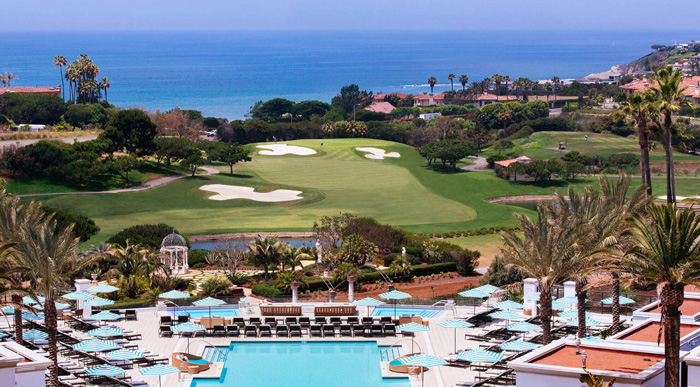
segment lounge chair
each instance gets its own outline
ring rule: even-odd
[[[295,337],[302,337],[302,333],[301,326],[299,325],[291,325],[290,327],[289,325],[289,330],[290,336]]]
[[[392,318],[389,316],[384,316],[380,318],[380,323],[383,324],[391,324],[392,322]]]
[[[334,325],[333,325],[325,324],[327,325],[323,325],[322,329],[324,338],[325,337],[335,337],[335,329]]]
[[[385,325],[384,326],[384,334],[387,336],[396,336],[396,326],[393,324],[387,324]]]
[[[261,319],[258,317],[250,317],[249,322],[249,324],[258,326],[259,325],[263,324],[262,323]]]
[[[126,320],[138,320],[136,310],[126,310],[124,315]]]
[[[253,325],[246,325],[244,329],[244,333],[246,337],[257,337],[257,327]]]
[[[109,312],[114,314],[121,315],[122,315],[121,311],[120,310],[112,309],[113,310],[109,310]]]
[[[234,317],[232,321],[233,324],[238,326],[241,328],[245,326],[245,321],[243,317]]]
[[[359,318],[356,316],[352,316],[347,318],[347,323],[351,325],[355,324],[359,324]]]
[[[189,321],[189,315],[178,315],[177,318],[177,322],[178,324],[185,323]]]
[[[238,325],[228,325],[226,328],[226,332],[228,336],[236,336],[236,337],[240,336],[240,331]]]
[[[160,325],[159,330],[159,336],[165,335],[172,336],[173,334],[172,329],[171,331],[171,326],[167,325]]]
[[[309,327],[309,333],[311,337],[321,337],[322,335],[322,327],[323,326],[314,324]]]
[[[373,336],[376,335],[382,336],[383,334],[382,324],[373,324],[371,327],[371,333]]]
[[[364,335],[365,329],[365,327],[361,325],[351,325],[353,336],[355,336]]]
[[[213,329],[212,333],[214,336],[218,335],[225,336],[226,334],[226,329],[224,325],[220,325],[218,324],[213,326]]]
[[[160,316],[160,325],[172,325],[172,317],[168,315],[166,316]]]
[[[272,333],[271,328],[269,325],[260,325],[259,328],[259,337],[272,337]]]
[[[340,326],[342,323],[341,318],[339,317],[330,317],[330,323],[335,326]]]
[[[315,317],[314,322],[316,324],[327,324],[327,320],[326,317],[317,317],[319,316]]]
[[[352,336],[352,327],[351,325],[343,324],[344,325],[340,325],[340,335],[343,336]]]
[[[287,325],[291,325],[299,323],[297,317],[286,317],[285,320],[285,324]]]
[[[309,328],[311,324],[310,319],[309,317],[299,317],[298,321],[299,325],[303,328]]]
[[[277,325],[276,328],[275,333],[277,337],[282,337],[280,336],[289,337],[289,327],[286,325]]]
[[[265,325],[270,325],[268,326],[274,327],[277,325],[277,321],[275,317],[265,317],[264,322]]]
[[[371,317],[363,317],[362,320],[362,325],[370,325],[374,324],[374,319]]]

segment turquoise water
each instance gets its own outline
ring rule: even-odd
[[[184,315],[189,314],[191,318],[195,318],[208,317],[210,314],[209,308],[181,308],[174,311],[174,316],[179,315]],[[235,317],[241,315],[239,309],[230,307],[226,308],[217,308],[211,307],[211,316],[230,317]]]
[[[587,31],[427,31],[414,28],[421,22],[407,21],[407,31],[211,31],[1,32],[0,72],[13,72],[20,77],[14,86],[53,86],[61,83],[59,71],[52,63],[54,56],[62,54],[71,62],[84,53],[89,55],[100,68],[99,78],[106,77],[112,82],[107,94],[110,102],[122,107],[135,106],[167,110],[174,107],[202,110],[205,115],[241,119],[255,101],[281,97],[296,101],[317,99],[327,102],[346,84],[356,83],[365,91],[417,94],[429,91],[426,81],[431,75],[439,79],[434,92],[449,90],[448,73],[469,75],[470,81],[479,81],[496,73],[533,79],[574,78],[608,70],[611,66],[632,61],[651,52],[651,44],[670,44],[699,38],[698,31],[607,31],[603,30]],[[455,88],[462,87],[455,80]]]
[[[393,307],[387,307],[377,307],[372,311],[372,316],[380,316],[378,317],[389,316],[393,317],[395,316],[400,317],[404,315],[418,315],[424,318],[432,318],[438,315],[442,311],[440,310],[420,308],[401,307],[397,307],[395,312]]]
[[[282,386],[289,387],[320,387],[324,386],[343,387],[409,387],[408,378],[395,379],[381,378],[380,363],[381,348],[374,342],[248,342],[246,343],[232,343],[228,350],[224,370],[220,379],[193,380],[191,387],[237,386],[254,387]]]

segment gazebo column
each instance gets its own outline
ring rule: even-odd
[[[349,276],[348,278],[347,276],[348,286],[348,302],[352,303],[354,300],[354,283],[356,279],[354,276]]]

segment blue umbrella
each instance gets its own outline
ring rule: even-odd
[[[127,348],[122,348],[105,354],[105,358],[109,360],[130,360],[144,357],[144,353],[139,351],[135,351]]]
[[[504,358],[504,355],[502,354],[482,349],[473,349],[475,350],[464,351],[460,352],[457,356],[458,359],[471,362],[472,363],[494,363],[500,361]],[[480,370],[479,375],[480,377]]]
[[[590,318],[586,317],[585,321],[585,325],[588,326],[597,326],[602,324],[600,321],[594,320]],[[579,322],[578,318],[573,318],[569,320],[568,320],[566,325],[572,327],[578,327],[579,323]]]
[[[22,314],[22,319],[28,321],[35,321],[42,320],[44,319],[44,315],[42,313],[38,313],[24,312]]]
[[[514,351],[526,351],[538,348],[535,344],[518,339],[518,340],[509,341],[498,345],[502,350]]]
[[[384,301],[381,301],[371,297],[367,297],[365,298],[360,300],[356,300],[351,303],[357,306],[366,306],[367,308],[367,313],[369,316],[369,307],[374,307],[382,305],[386,304],[385,303]]]
[[[88,288],[86,292],[95,293],[111,293],[120,290],[119,288],[106,284],[101,284],[96,286]]]
[[[507,301],[502,301],[497,303],[493,305],[494,308],[503,309],[501,310],[519,309],[523,309],[524,307],[522,304],[515,302],[511,300],[505,300]]]
[[[631,304],[635,303],[636,301],[632,299],[623,296],[619,296],[619,303],[620,305]],[[604,299],[603,298],[602,303],[606,305],[611,305],[613,302],[613,297],[609,297],[609,298]]]
[[[159,376],[159,387],[161,383],[160,377],[166,375],[179,372],[178,368],[168,365],[162,364],[158,364],[153,366],[145,368],[139,370],[139,373],[143,375],[155,375]]]
[[[56,311],[57,310],[60,310],[65,309],[71,307],[69,306],[71,305],[57,302],[54,303]],[[36,305],[35,304],[34,309],[40,310],[44,310],[44,305]]]
[[[105,364],[99,366],[93,367],[85,370],[86,374],[93,376],[111,376],[123,374],[125,373],[125,370],[119,367]]]
[[[167,292],[159,294],[160,299],[161,298],[170,299],[179,299],[188,298],[191,296],[188,293],[176,290],[172,290]]]
[[[62,296],[61,297],[65,299],[72,300],[88,300],[96,297],[95,296],[95,295],[82,291],[77,291],[75,292],[69,293]]]
[[[386,292],[379,295],[380,298],[384,299],[395,300],[394,305],[394,317],[396,320],[396,301],[398,300],[411,298],[410,294],[396,290],[391,290],[393,291]]]
[[[113,321],[117,320],[121,318],[121,315],[120,315],[106,311],[102,311],[102,312],[92,315],[91,316],[86,318],[87,319],[98,321]]]
[[[459,319],[450,319],[437,324],[439,326],[443,328],[450,328],[455,329],[454,336],[454,350],[456,353],[456,329],[462,329],[467,328],[475,326],[474,325],[466,321]]]
[[[410,356],[403,358],[397,359],[398,363],[412,366],[421,367],[422,384],[423,386],[424,380],[423,367],[429,368],[448,364],[444,359],[437,357],[424,354],[420,354],[416,355]]]
[[[3,313],[6,314],[14,314],[14,308],[10,306],[6,306],[1,308]]]
[[[473,288],[468,290],[460,292],[457,294],[459,295],[466,298],[487,298],[491,295],[490,294],[477,288]],[[476,309],[476,302],[474,305],[474,313]]]
[[[88,331],[88,334],[92,336],[99,337],[108,337],[123,336],[124,333],[123,330],[116,328],[103,326],[99,328]]]
[[[485,284],[476,288],[477,290],[490,294],[502,291],[500,288],[489,284]]]
[[[396,327],[397,332],[398,331],[405,332],[409,332],[413,333],[430,331],[429,327],[425,325],[413,322],[409,323],[403,324]],[[414,341],[414,337],[412,337],[412,352],[413,354]]]
[[[567,309],[572,305],[574,305],[578,303],[578,298],[576,297],[564,297],[552,301],[552,309],[555,310],[562,310]]]
[[[36,296],[36,300],[34,297],[28,296],[24,296],[22,299],[22,303],[29,305],[40,303],[44,303],[45,302],[45,298],[40,296]],[[38,299],[38,303],[37,301]]]
[[[202,325],[190,322],[186,322],[171,327],[171,332],[182,333],[194,333],[204,331],[207,329]],[[189,335],[187,338],[187,352],[189,352]]]
[[[24,332],[23,333],[23,339],[30,341],[39,340],[43,340],[48,338],[48,334],[46,332],[37,330],[35,329],[31,329]]]
[[[211,307],[213,306],[217,306],[226,304],[226,302],[222,300],[210,297],[208,297],[194,302],[193,304],[197,306],[205,306],[209,307],[209,316],[211,319]]]
[[[519,332],[524,332],[541,331],[542,329],[541,327],[531,323],[525,322],[520,322],[507,326],[507,330]]]
[[[73,345],[73,349],[78,351],[91,352],[101,352],[120,348],[116,342],[98,339],[92,339],[77,343]]]
[[[96,307],[110,305],[114,304],[114,301],[112,300],[107,299],[99,297],[95,297],[83,303],[86,306],[92,306]]]

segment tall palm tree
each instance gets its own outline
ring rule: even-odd
[[[315,258],[306,250],[308,249],[303,246],[301,247],[287,246],[284,251],[284,255],[283,262],[287,262],[291,266],[291,270],[294,271],[296,266],[300,266],[300,269],[304,269],[303,268],[302,260],[311,260]]]
[[[6,75],[0,74],[0,84],[2,84],[2,86],[6,86],[7,84],[7,78],[4,76]]]
[[[499,74],[494,74],[490,79],[495,85],[498,97],[499,96],[500,98],[500,86],[504,79],[504,77]]]
[[[458,80],[461,84],[463,89],[462,91],[466,91],[466,86],[469,81],[469,77],[468,76],[463,74],[464,75],[460,75]]]
[[[56,221],[50,216],[46,216],[38,224],[28,227],[26,223],[22,225],[22,232],[16,242],[15,250],[18,263],[29,268],[32,277],[36,282],[36,291],[45,297],[44,316],[48,338],[50,364],[49,386],[54,387],[58,386],[57,349],[57,320],[55,302],[58,297],[57,290],[60,286],[67,283],[66,279],[71,274],[84,268],[93,263],[91,259],[78,260],[76,250],[79,239],[73,233],[73,225],[63,228],[57,227]]]
[[[553,88],[553,99],[554,97],[553,106],[555,102],[556,104],[556,100],[557,92],[558,88],[561,83],[561,81],[559,77],[554,76],[554,77],[551,78],[551,84]]]
[[[16,74],[7,72],[9,73],[5,73],[5,78],[7,86],[10,87],[12,82],[19,79],[19,78]]]
[[[103,90],[104,90],[104,98],[106,102],[107,100],[107,90],[111,85],[111,83],[108,78],[104,77],[103,77],[100,82],[99,85],[100,89]]]
[[[542,321],[544,344],[551,342],[552,297],[552,291],[555,286],[570,278],[579,266],[577,258],[574,254],[575,246],[583,230],[576,227],[571,218],[558,220],[552,219],[550,215],[557,211],[552,208],[557,203],[539,203],[537,208],[538,216],[536,222],[523,214],[515,214],[520,223],[523,237],[513,231],[507,231],[503,236],[503,243],[502,252],[509,265],[518,269],[528,276],[537,279],[540,293],[540,308],[539,315]]]
[[[31,294],[31,288],[28,289],[21,286],[21,281],[18,281],[22,274],[26,273],[29,269],[26,267],[18,265],[12,260],[12,247],[16,244],[13,242],[0,242],[0,307],[10,306],[14,308],[16,322],[18,313],[20,322],[19,331],[19,335],[16,335],[17,342],[21,345],[23,344],[21,324],[21,309],[26,306],[22,302],[22,295]],[[10,296],[10,302],[6,301],[8,296]],[[4,316],[4,312],[0,310],[0,314]],[[19,327],[15,326],[16,331]]]
[[[448,80],[450,80],[451,84],[451,90],[454,91],[454,87],[453,84],[454,80],[456,77],[456,75],[451,73],[451,74],[448,75]]]
[[[647,187],[647,196],[652,197],[652,190],[649,155],[649,135],[651,131],[648,126],[652,125],[659,113],[658,104],[654,93],[639,93],[630,95],[628,101],[622,102],[622,107],[618,112],[622,117],[634,120],[637,126],[638,142],[640,146],[641,155],[642,185]]]
[[[264,266],[264,279],[268,281],[269,277],[268,268],[270,264],[278,261],[284,250],[284,245],[275,238],[271,237],[264,237],[258,236],[253,243],[246,243],[252,254],[254,259]]]
[[[654,69],[654,78],[658,86],[651,89],[651,91],[659,101],[659,107],[663,115],[664,137],[666,157],[667,187],[667,203],[676,203],[674,170],[673,161],[672,128],[672,112],[680,110],[682,106],[690,106],[690,102],[684,99],[683,92],[687,88],[680,88],[683,78],[681,69],[673,70],[673,66],[668,66],[662,69]]]
[[[509,90],[508,86],[510,81],[511,81],[510,77],[507,75],[503,77],[503,80],[505,84],[506,90],[506,98],[509,94]]]
[[[427,80],[428,83],[431,89],[431,94],[433,94],[434,85],[437,83],[437,79],[434,77],[429,77]]]
[[[680,316],[680,308],[684,301],[684,288],[686,284],[697,285],[700,281],[700,246],[697,242],[700,238],[700,220],[692,209],[688,208],[680,211],[672,203],[659,206],[653,205],[648,210],[649,218],[638,215],[631,220],[632,229],[627,232],[636,243],[622,259],[620,270],[634,277],[638,280],[656,283],[662,315],[665,355],[665,387],[679,386]]]
[[[545,90],[547,99],[547,103],[549,103],[549,97],[552,90],[552,83],[550,82],[545,82],[544,86],[543,86]]]
[[[67,61],[65,57],[61,55],[59,55],[54,58],[53,62],[54,66],[58,67],[59,69],[59,73],[61,80],[62,84],[62,88],[61,90],[62,94],[62,98],[65,98],[65,92],[64,88],[65,88],[63,72],[62,67],[66,65]]]

